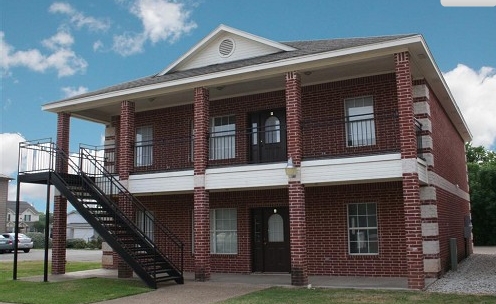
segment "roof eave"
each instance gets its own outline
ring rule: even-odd
[[[384,42],[363,46],[331,51],[291,58],[284,59],[271,62],[237,68],[219,72],[183,78],[175,80],[147,85],[78,98],[56,102],[49,103],[42,106],[42,110],[52,112],[60,112],[76,106],[99,101],[99,105],[104,105],[123,100],[124,98],[131,99],[142,98],[154,95],[156,91],[163,90],[170,92],[179,91],[191,87],[215,85],[227,77],[231,80],[239,79],[248,74],[256,72],[258,77],[277,73],[281,70],[287,71],[294,70],[305,67],[305,68],[320,67],[322,60],[333,60],[340,63],[356,58],[349,58],[354,55],[371,56],[373,52],[387,51],[387,49],[394,48],[398,51],[403,50],[408,50],[407,45],[418,41],[418,36],[414,36],[392,41]],[[91,106],[87,106],[82,108],[91,108]]]

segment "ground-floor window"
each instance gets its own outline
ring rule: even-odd
[[[378,254],[378,239],[377,208],[376,203],[352,203],[348,205],[348,231],[349,253],[353,255],[368,254]]]
[[[136,214],[136,224],[138,228],[142,230],[150,240],[154,241],[154,216],[153,212],[150,211],[138,210]]]
[[[211,246],[211,253],[216,254],[237,254],[237,211],[233,208],[222,208],[220,209],[212,209],[210,212],[210,228],[211,238],[210,242]]]

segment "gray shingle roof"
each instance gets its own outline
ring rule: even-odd
[[[40,212],[36,210],[36,208],[29,203],[25,201],[19,201],[19,212],[22,213],[28,209],[30,208],[39,213],[41,213]],[[13,211],[15,211],[16,205],[16,201],[7,201],[7,205],[6,203],[7,208]]]
[[[414,36],[417,34],[407,34],[405,35],[397,35],[359,38],[346,38],[322,40],[280,42],[296,49],[295,51],[282,51],[277,53],[246,59],[196,68],[188,70],[170,72],[164,75],[153,75],[111,86],[58,101],[58,102],[65,101],[107,93],[159,83],[164,83],[170,81],[176,80],[239,68],[281,60],[332,51],[339,50],[397,40],[408,37]]]

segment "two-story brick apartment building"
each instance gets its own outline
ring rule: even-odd
[[[184,271],[194,271],[196,280],[208,280],[212,273],[290,272],[293,285],[306,285],[310,275],[408,277],[409,288],[422,289],[425,277],[437,277],[449,268],[449,240],[456,237],[459,260],[471,251],[469,235],[470,211],[464,145],[472,136],[422,36],[408,35],[309,41],[277,42],[221,25],[181,57],[158,74],[44,105],[42,109],[58,114],[57,146],[67,152],[69,145],[70,116],[105,124],[105,166],[148,210],[136,210],[120,201],[121,207],[158,247],[167,247],[156,227],[163,224],[184,243]],[[58,196],[55,210],[53,272],[64,272],[64,244],[66,201]],[[119,267],[120,276],[130,273],[122,261]],[[143,212],[156,222],[149,225]]]

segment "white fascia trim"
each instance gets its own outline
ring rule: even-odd
[[[394,160],[400,160],[402,155],[398,153],[396,154],[388,154],[371,156],[353,157],[347,158],[329,159],[317,160],[301,161],[301,167],[326,166],[330,165],[347,164],[359,163],[380,162]]]
[[[215,174],[228,173],[226,172],[232,173],[247,172],[254,171],[258,171],[278,169],[283,169],[287,166],[286,162],[282,163],[278,163],[261,165],[251,165],[231,167],[211,168],[207,168],[205,174],[206,175]]]
[[[193,176],[195,171],[191,170],[184,170],[182,171],[162,172],[158,173],[138,174],[133,174],[129,176],[129,180],[144,180],[148,179],[165,178],[174,177]]]
[[[284,51],[292,51],[296,50],[296,49],[287,45],[277,42],[249,33],[221,24],[213,31],[182,56],[171,64],[157,75],[161,76],[174,69],[175,67],[202,48],[206,43],[222,32],[227,32],[255,41],[277,48]]]
[[[272,62],[235,69],[180,79],[173,81],[142,86],[125,90],[115,91],[81,98],[58,103],[56,102],[43,105],[41,110],[48,111],[66,107],[78,105],[93,101],[99,101],[99,105],[103,105],[111,103],[118,100],[127,99],[131,100],[148,95],[152,96],[154,91],[166,90],[170,92],[178,91],[201,86],[215,85],[220,78],[228,79],[232,81],[245,78],[244,74],[254,73],[261,77],[265,75],[271,75],[287,71],[292,71],[314,62],[315,68],[323,65],[318,61],[342,57],[338,60],[332,63],[342,63],[350,60],[349,55],[362,54],[363,58],[368,58],[367,52],[376,51],[383,51],[385,55],[391,53],[385,51],[390,48],[396,48],[394,52],[407,51],[410,44],[419,43],[423,41],[420,35],[416,35],[411,37],[369,45],[315,54],[294,58],[290,58]],[[108,99],[110,100],[102,103],[101,99]],[[91,106],[83,107],[84,108],[91,108]]]

